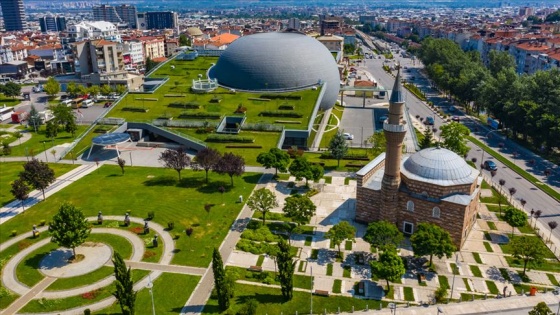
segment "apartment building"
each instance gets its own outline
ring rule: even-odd
[[[103,39],[107,40],[120,42],[121,40],[120,35],[114,23],[103,21],[96,21],[94,22],[82,22],[68,26],[67,34],[70,40],[75,42],[84,40],[89,39]]]
[[[143,46],[144,57],[145,59],[149,58],[153,60],[159,58],[165,58],[166,55],[164,39],[155,37],[142,37],[138,39],[142,42]]]

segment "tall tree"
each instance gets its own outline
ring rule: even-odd
[[[160,154],[159,160],[163,163],[164,167],[173,169],[177,171],[180,182],[181,178],[181,171],[190,165],[191,161],[190,157],[186,153],[181,147],[176,149],[168,149]]]
[[[56,138],[58,134],[58,125],[52,120],[46,123],[45,135],[47,138],[52,139]]]
[[[400,280],[402,276],[406,273],[406,269],[402,260],[398,255],[395,248],[391,248],[384,251],[380,256],[378,261],[371,261],[372,273],[374,274],[379,278],[387,280],[387,291],[391,290],[389,282],[396,282]]]
[[[470,149],[467,143],[466,137],[470,134],[470,130],[465,125],[455,122],[451,122],[451,123],[441,126],[441,137],[443,140],[442,146],[456,153],[460,156],[464,156],[468,153]]]
[[[40,127],[43,123],[43,122],[35,106],[33,105],[31,105],[31,109],[30,109],[28,121],[28,125],[33,127],[35,131],[36,132],[37,132],[39,125]]]
[[[314,170],[320,171],[320,169],[311,164],[305,157],[297,157],[291,164],[289,168],[290,174],[294,176],[298,180],[305,178],[306,182],[306,187],[308,184],[308,180],[313,178],[320,174],[318,171],[315,175]]]
[[[514,228],[517,227],[522,227],[526,225],[527,223],[527,214],[523,211],[510,206],[505,209],[504,214],[504,220],[512,227],[512,231],[511,235],[513,238]]]
[[[64,130],[69,133],[74,137],[76,132],[78,128],[77,124],[76,123],[75,119],[70,119],[72,120],[67,121],[64,127]]]
[[[61,104],[57,104],[59,105],[51,106],[51,109],[54,117],[51,121],[55,123],[58,126],[66,125],[70,122],[75,120],[76,119],[72,110],[72,108],[65,106],[67,105]]]
[[[245,162],[242,156],[236,155],[230,152],[224,154],[220,159],[213,170],[219,174],[226,174],[230,176],[231,182],[231,186],[234,187],[233,176],[240,176],[244,173],[245,169]]]
[[[90,225],[81,210],[78,209],[73,205],[69,203],[63,203],[60,207],[58,213],[54,215],[51,223],[49,226],[49,230],[51,233],[51,242],[55,243],[62,247],[71,248],[73,253],[73,257],[76,257],[75,248],[76,247],[84,243],[91,231]]]
[[[509,53],[505,51],[490,50],[488,54],[488,58],[489,62],[488,64],[488,68],[491,74],[495,77],[499,73],[504,70],[512,68],[515,68],[515,60],[513,56]]]
[[[370,136],[367,140],[372,146],[372,154],[375,156],[385,151],[386,143],[386,139],[383,132],[375,132],[374,134]]]
[[[223,311],[227,310],[230,305],[230,294],[228,291],[228,287],[226,284],[226,275],[221,255],[218,249],[214,247],[212,266],[214,277],[215,288],[217,292],[219,308]]]
[[[92,85],[92,86],[88,88],[88,93],[94,97],[95,98],[97,98],[100,93],[100,86],[98,85]]]
[[[78,85],[74,82],[69,82],[66,86],[66,92],[70,97],[75,98],[78,94]]]
[[[216,166],[222,155],[216,150],[211,148],[205,148],[199,151],[198,151],[194,158],[194,163],[192,163],[192,167],[196,170],[200,169],[204,169],[206,174],[205,179],[206,183],[208,183],[208,171]]]
[[[115,88],[115,92],[119,95],[120,95],[124,94],[127,90],[128,89],[126,85],[122,84],[117,84]]]
[[[122,174],[123,176],[125,172],[126,161],[124,159],[119,157],[117,160],[117,162],[120,168],[121,168]]]
[[[554,315],[555,313],[549,308],[545,302],[540,302],[530,311],[529,311],[528,315]]]
[[[325,234],[325,238],[330,239],[338,248],[338,254],[341,258],[341,249],[340,244],[345,240],[353,240],[356,232],[356,228],[346,221],[342,221],[330,228],[329,231]]]
[[[106,84],[105,84],[100,87],[100,92],[101,94],[106,96],[112,93],[112,90],[110,86]]]
[[[391,248],[396,249],[400,245],[404,238],[402,234],[398,229],[395,224],[391,223],[387,221],[377,221],[369,224],[363,239],[367,242],[374,248],[385,250]]]
[[[290,244],[283,239],[278,242],[278,248],[277,261],[279,273],[278,274],[278,278],[281,285],[281,289],[282,295],[286,300],[291,300],[293,296],[293,277],[295,269],[295,262],[293,261],[293,257]]]
[[[348,145],[345,138],[340,130],[338,130],[329,143],[329,144],[328,148],[330,153],[337,161],[337,167],[341,166],[340,165],[340,160],[347,154],[348,150]]]
[[[275,194],[267,188],[262,188],[253,192],[247,201],[247,205],[250,209],[254,211],[258,211],[262,213],[263,226],[265,225],[266,221],[265,222],[266,215],[272,208],[278,206],[278,203]]]
[[[433,144],[433,133],[431,128],[427,127],[426,127],[423,133],[423,137],[419,143],[420,149],[425,149],[431,147]]]
[[[257,162],[263,165],[267,169],[271,168],[275,168],[275,176],[277,176],[278,171],[285,172],[290,162],[290,158],[288,153],[275,147],[266,152],[260,153],[257,157]]]
[[[185,34],[181,34],[179,37],[179,45],[182,46],[190,46],[190,42],[186,35]]]
[[[34,158],[28,162],[23,165],[24,169],[19,175],[21,179],[22,179],[35,189],[38,189],[42,191],[43,199],[45,199],[45,194],[44,190],[51,184],[55,181],[54,171],[50,169],[47,163],[41,162]]]
[[[21,94],[21,87],[20,85],[13,82],[6,82],[3,88],[3,93],[5,96],[14,98],[14,97],[22,95]]]
[[[432,265],[432,261],[433,255],[441,259],[444,255],[449,259],[456,250],[450,235],[446,230],[432,223],[419,223],[417,229],[410,238],[410,241],[415,255],[419,256],[430,255],[430,265]]]
[[[21,179],[16,179],[11,185],[11,190],[10,190],[12,194],[16,199],[20,200],[23,210],[25,210],[24,203],[24,201],[28,198],[30,190],[29,186],[28,186],[24,180],[20,178]]]
[[[133,288],[132,272],[130,267],[127,268],[123,258],[118,252],[114,252],[113,259],[114,269],[114,273],[116,281],[116,290],[113,294],[119,303],[121,310],[123,315],[135,315],[135,309],[136,293]]]
[[[150,71],[158,65],[158,63],[154,61],[149,57],[148,57],[145,62],[145,71],[146,73]]]
[[[316,206],[313,202],[309,197],[305,195],[296,194],[285,198],[285,204],[283,210],[286,214],[290,218],[299,225],[303,223],[308,223],[313,215],[314,215],[316,210]]]
[[[526,268],[529,262],[532,265],[538,265],[544,262],[544,258],[548,250],[539,238],[532,236],[519,236],[511,240],[510,245],[512,253],[515,258],[523,260],[524,264],[523,274],[525,275]]]
[[[60,85],[53,77],[49,77],[43,87],[43,89],[48,96],[52,99],[53,98],[60,92]]]

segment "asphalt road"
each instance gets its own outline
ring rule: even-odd
[[[560,203],[529,182],[497,160],[485,152],[484,160],[493,160],[498,166],[497,174],[491,180],[499,187],[499,180],[503,179],[506,183],[503,187],[506,192],[505,195],[509,197],[508,189],[514,187],[517,191],[512,198],[519,200],[523,198],[527,202],[524,208],[528,213],[531,209],[543,211],[539,221],[546,223],[560,219],[555,217],[560,216]],[[467,117],[463,113],[453,112],[461,118],[461,122],[470,128],[474,135],[481,136],[484,141],[495,150],[510,158],[513,152],[525,152],[515,160],[516,165],[530,172],[535,166],[530,166],[529,160],[535,158],[537,167],[546,163],[531,153],[517,146],[513,142],[498,138],[497,133],[491,133],[490,142],[486,136],[490,130],[484,125]],[[440,96],[438,92],[430,87],[429,81],[421,75],[419,70],[423,67],[419,61],[401,57],[393,53],[395,58],[403,67],[402,74],[405,79],[414,83],[425,92],[428,99],[438,105],[442,105],[444,110],[448,110],[451,103]],[[411,116],[425,117],[430,116],[434,117],[435,122],[434,127],[438,129],[445,122],[440,118],[423,102],[419,100],[411,93],[405,90],[405,99]],[[384,87],[392,88],[395,79],[381,68],[385,60],[383,56],[382,59],[366,59],[365,66]],[[477,158],[477,164],[483,163],[483,150],[469,141],[470,151],[466,159]],[[549,178],[541,178],[558,191],[560,186],[557,173]],[[555,229],[552,233],[560,239],[560,229]],[[542,177],[542,170],[537,170],[536,177]],[[504,148],[497,147],[499,142],[506,143]],[[486,170],[482,171],[491,178],[490,173]],[[395,61],[391,61],[388,65],[393,65]],[[414,76],[414,80],[411,80],[410,76]],[[365,52],[371,52],[367,48]]]

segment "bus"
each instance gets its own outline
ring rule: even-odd
[[[72,107],[73,109],[77,109],[81,107],[83,100],[83,98],[79,97],[80,98],[76,98],[72,100]]]
[[[0,108],[0,121],[3,121],[11,118],[11,116],[14,111],[13,107],[7,107],[4,103],[3,107]]]

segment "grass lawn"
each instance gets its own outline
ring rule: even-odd
[[[490,292],[490,293],[495,295],[500,294],[500,291],[494,281],[488,280],[484,281],[486,282],[487,287]]]
[[[299,262],[298,272],[305,272],[307,264],[307,262],[302,260],[302,261]]]
[[[492,230],[497,230],[497,228],[494,222],[490,221],[487,221],[488,227]]]
[[[332,291],[334,293],[341,293],[342,280],[338,279],[335,279],[333,284]]]
[[[309,161],[315,163],[322,163],[325,170],[349,171],[353,172],[359,170],[363,166],[370,162],[373,157],[371,154],[371,150],[363,148],[349,148],[348,154],[352,154],[361,155],[367,154],[370,160],[365,161],[359,160],[340,160],[340,167],[337,167],[337,160],[328,158],[329,159],[321,158],[322,153],[308,152],[304,153],[304,157]],[[360,165],[358,166],[346,166],[349,164]]]
[[[330,263],[328,264],[327,265],[327,270],[326,275],[328,276],[332,276],[333,272],[333,265],[334,264]]]
[[[342,119],[343,111],[344,111],[344,107],[336,105],[332,110],[326,127],[321,140],[320,145],[321,148],[327,148],[331,140],[336,134],[339,130],[338,125]]]
[[[12,152],[9,156],[25,156],[27,151],[29,156],[38,154],[42,152],[46,149],[49,161],[53,161],[53,156],[51,153],[52,147],[58,145],[65,143],[70,143],[78,136],[88,128],[88,126],[82,125],[78,125],[74,137],[73,135],[62,130],[59,131],[57,136],[53,139],[46,137],[45,125],[40,127],[37,133],[33,132],[30,132],[31,138],[19,146],[17,141],[13,143]],[[57,152],[56,154],[57,160],[61,152]]]
[[[442,275],[438,275],[438,278],[440,286],[445,286],[449,288],[450,287],[448,278],[447,277]]]
[[[450,266],[452,270],[452,273],[455,275],[460,275],[459,269],[458,268],[456,264],[457,263],[450,263]]]
[[[524,178],[533,183],[537,187],[555,199],[560,201],[560,194],[546,184],[541,182],[536,178],[532,175],[521,168],[509,160],[480,141],[471,136],[467,136],[468,140],[474,143],[480,147],[485,150],[491,155]]]
[[[332,184],[332,176],[325,176],[323,177],[325,180],[325,184]]]
[[[352,250],[353,242],[354,241],[347,240],[345,243],[345,250]]]
[[[21,100],[17,98],[7,97],[3,94],[0,93],[0,103],[2,107],[5,105],[7,106],[5,107],[13,107],[21,103]]]
[[[549,273],[547,273],[547,276],[552,285],[557,286],[559,286],[560,285],[558,281],[554,275]]]
[[[179,314],[182,308],[190,296],[199,281],[200,277],[196,276],[179,274],[164,273],[154,281],[153,291],[155,310],[157,314]],[[137,314],[143,314],[147,313],[152,309],[151,298],[148,289],[145,288],[137,292],[136,308]],[[113,315],[122,314],[119,304],[115,303],[109,308],[92,314],[100,314]]]
[[[560,272],[560,263],[557,261],[546,260],[545,262],[539,265],[531,264],[530,261],[527,265],[527,270],[536,270],[552,272]],[[505,257],[505,258],[509,266],[512,267],[523,268],[524,261],[508,256]]]
[[[493,252],[493,250],[489,242],[483,242],[485,248],[487,252]]]
[[[136,167],[129,167],[123,177],[118,166],[105,165],[42,202],[36,205],[3,224],[0,230],[0,243],[8,240],[11,229],[20,232],[28,231],[31,226],[42,219],[49,220],[57,211],[60,204],[66,200],[81,208],[86,216],[95,216],[100,209],[106,215],[122,215],[129,210],[133,217],[146,218],[148,211],[155,211],[154,222],[167,227],[168,222],[174,222],[175,228],[172,232],[182,233],[186,227],[193,227],[193,234],[189,237],[184,235],[175,241],[177,250],[172,260],[173,264],[207,267],[211,260],[211,250],[220,244],[240,211],[242,204],[236,202],[239,195],[248,196],[261,175],[248,172],[241,177],[234,177],[234,187],[230,187],[230,177],[210,173],[208,185],[204,184],[204,172],[197,172],[186,170],[182,172],[183,181],[179,182],[175,171],[167,169]],[[219,186],[225,187],[226,191],[223,195],[223,205],[221,205],[222,197],[218,191]],[[213,204],[209,211],[205,210],[204,204]]]
[[[305,246],[310,246],[312,245],[312,241],[314,239],[310,236],[307,236],[305,240]]]
[[[286,302],[283,298],[279,288],[274,288],[237,284],[235,290],[236,296],[230,300],[231,305],[228,313],[235,314],[247,300],[253,298],[258,302],[257,314],[280,314],[281,312],[285,314],[295,314],[297,312],[301,314],[306,314],[310,311],[306,309],[310,305],[309,301],[310,297],[308,292],[304,292],[294,291],[292,300]],[[385,307],[388,303],[371,300],[365,300],[339,296],[331,296],[327,297],[312,295],[313,304],[318,310],[322,310],[326,309],[327,313],[336,313],[339,307],[342,312],[350,312],[354,305],[355,311],[364,310],[368,304],[369,309],[378,309],[380,302]],[[218,308],[217,296],[213,295],[203,310],[202,314],[221,314]]]
[[[535,234],[535,232],[531,225],[529,224],[524,225],[526,226],[518,227],[518,229],[521,233],[528,234]]]
[[[23,167],[22,165],[26,162],[2,162],[0,168],[0,207],[10,202],[15,199],[11,193],[11,183],[19,177],[19,173],[23,171]],[[54,170],[56,178],[77,167],[78,165],[63,164],[53,163],[49,163],[49,167]]]
[[[38,269],[40,261],[53,250],[54,250],[60,247],[56,244],[52,243],[48,243],[48,244],[37,249],[33,251],[28,255],[17,265],[16,270],[16,276],[19,281],[27,286],[32,287],[39,282],[45,277]]]
[[[257,262],[257,266],[262,266],[265,257],[263,255],[259,255]]]
[[[107,266],[102,266],[101,268],[87,274],[80,276],[73,277],[67,278],[59,278],[46,289],[46,291],[66,290],[67,289],[76,288],[94,283],[106,278],[114,274],[114,268]]]
[[[17,299],[19,298],[19,295],[6,289],[2,287],[1,289],[0,287],[0,294],[1,292],[2,296],[0,299],[0,310],[5,309]]]
[[[482,261],[479,253],[472,253],[474,258],[477,263],[482,264]]]
[[[556,259],[556,258],[553,252],[549,250],[543,242],[539,242],[538,244],[543,247],[543,252],[544,250],[545,254],[544,258],[549,259]],[[501,247],[503,253],[508,254],[513,254],[513,251],[509,242],[508,244],[502,244],[498,245]],[[510,242],[515,238],[521,237],[514,234],[513,238],[510,238]],[[538,236],[526,236],[529,237],[534,237],[536,238]]]
[[[466,290],[468,291],[472,291],[471,287],[470,286],[469,282],[467,278],[463,278],[463,281],[465,285]]]
[[[405,300],[407,301],[414,302],[415,300],[414,295],[413,288],[409,287],[403,287],[403,291]]]
[[[115,285],[114,283],[110,285],[82,295],[72,296],[59,299],[44,299],[32,300],[22,308],[21,313],[41,313],[65,310],[97,302],[111,296],[115,289]],[[143,270],[134,270],[132,277],[133,281],[135,282],[147,276],[150,272]],[[138,299],[136,306],[138,310]]]
[[[246,268],[231,266],[227,266],[226,269],[231,270],[237,274],[237,279],[241,280],[254,282],[258,283],[273,284],[280,285],[276,277],[277,273],[270,271],[256,272],[247,270]],[[293,283],[295,288],[300,288],[310,290],[311,288],[311,278],[310,276],[295,274],[293,278]]]
[[[344,266],[343,269],[343,277],[350,278],[351,278],[351,266]]]
[[[469,267],[473,276],[478,277],[483,277],[482,274],[482,273],[478,266],[472,265],[469,266]]]
[[[318,255],[319,251],[318,249],[312,249],[311,257],[309,258],[314,259],[318,259]]]

